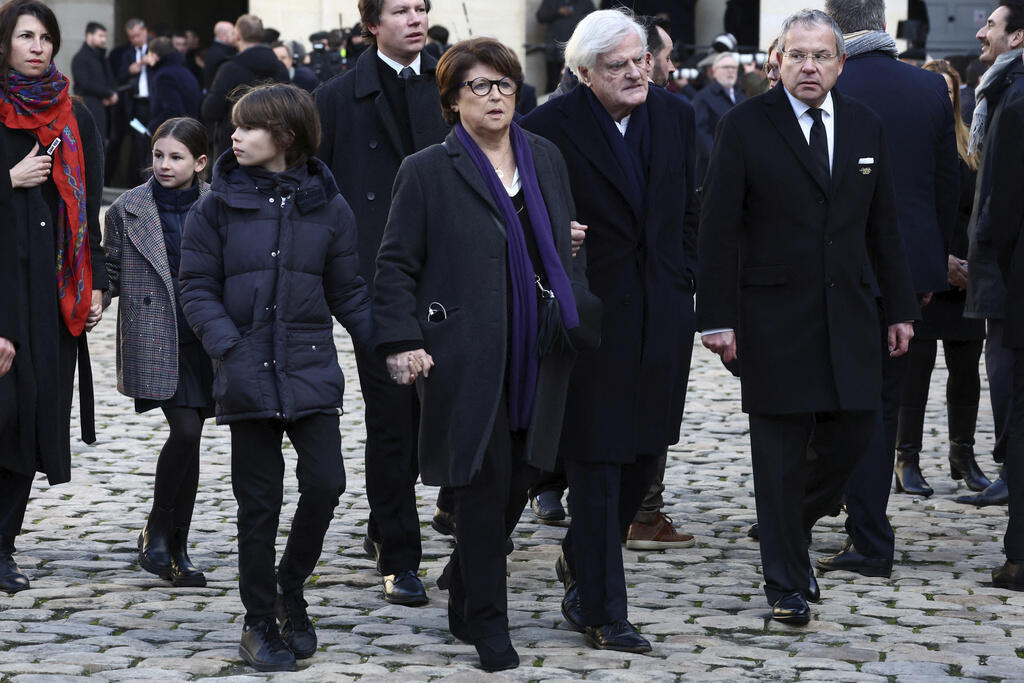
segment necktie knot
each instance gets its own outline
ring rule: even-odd
[[[815,124],[822,124],[822,109],[812,107],[807,110],[808,115],[810,116]]]
[[[411,66],[405,66],[399,73],[399,77],[403,80],[408,80],[414,76],[415,72]]]

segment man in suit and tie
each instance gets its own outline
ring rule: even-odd
[[[712,78],[709,84],[698,92],[693,100],[698,136],[697,174],[698,184],[703,180],[713,144],[716,128],[721,117],[734,106],[745,99],[744,93],[737,88],[739,64],[736,54],[732,52],[721,52],[714,57],[711,68]]]
[[[721,121],[704,187],[700,232],[697,320],[704,345],[728,362],[740,357],[743,411],[749,413],[752,463],[765,590],[775,620],[802,625],[810,620],[809,602],[821,599],[807,554],[812,523],[833,505],[872,437],[880,406],[882,367],[880,336],[884,330],[889,356],[905,354],[919,313],[899,233],[888,153],[880,120],[868,109],[833,89],[845,61],[844,37],[835,22],[820,10],[803,10],[785,20],[778,44],[782,86],[734,107]],[[819,451],[808,473],[807,448],[813,436],[834,447]],[[828,490],[804,499],[807,478],[831,482]],[[885,306],[879,308],[872,287],[877,279]]]
[[[429,0],[359,0],[363,36],[373,44],[361,54],[354,68],[320,86],[314,95],[324,126],[318,156],[330,167],[357,220],[360,273],[373,290],[376,258],[391,204],[392,185],[404,157],[444,140],[449,128],[443,118],[435,76],[437,62],[424,48],[428,24]],[[414,488],[418,476],[417,435],[420,407],[414,387],[393,383],[382,360],[371,348],[355,347],[355,352],[366,412],[365,478],[370,511],[364,548],[375,559],[383,580],[383,595],[387,602],[417,606],[427,602],[426,592],[417,574],[421,558],[420,527]]]
[[[124,52],[116,76],[121,89],[125,91],[126,103],[127,121],[137,120],[144,126],[149,121],[150,115],[149,101],[150,95],[149,85],[150,69],[154,59],[148,55],[148,31],[143,19],[131,18],[125,22],[125,32],[129,40],[130,48]],[[150,165],[150,150],[149,136],[133,128],[125,133],[131,145],[127,178],[130,187],[141,183],[143,178],[143,170]]]

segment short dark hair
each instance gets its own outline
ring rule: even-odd
[[[442,111],[445,121],[451,126],[459,121],[459,114],[451,108],[457,102],[459,94],[458,84],[463,81],[468,71],[479,63],[492,67],[497,72],[514,80],[519,87],[515,95],[516,103],[519,101],[523,79],[523,72],[519,61],[514,52],[502,43],[492,38],[481,37],[462,41],[450,47],[439,60],[436,69],[436,79],[440,95]]]
[[[317,110],[311,95],[304,90],[290,84],[269,84],[257,86],[247,91],[235,104],[232,110],[231,120],[234,126],[267,129],[279,149],[284,150],[288,168],[305,162],[315,154],[320,142],[321,126]]]
[[[380,25],[381,16],[384,6],[388,0],[359,0],[358,5],[362,34],[363,38],[375,43],[375,36],[370,32],[369,27]],[[425,8],[428,13],[431,11],[431,4],[430,0],[424,0]]]
[[[1024,29],[1024,3],[1020,0],[1002,0],[998,6],[1006,7],[1009,11],[1006,21],[1006,33],[1012,33],[1018,30]]]
[[[38,19],[50,35],[53,50],[51,59],[56,58],[61,45],[61,37],[59,24],[53,11],[45,4],[38,0],[12,0],[0,8],[0,73],[0,85],[6,90],[9,82],[7,73],[9,66],[9,59],[13,34],[19,17],[26,15],[30,15]]]
[[[640,23],[645,28],[647,36],[647,48],[649,53],[654,54],[662,50],[665,46],[659,31],[659,25],[654,17],[646,16],[640,18]]]
[[[251,14],[243,14],[235,21],[235,29],[240,39],[245,42],[258,44],[262,42],[264,38],[264,29],[262,21],[258,16]]]
[[[844,34],[867,30],[884,31],[886,23],[884,0],[825,0],[825,12],[835,20]]]
[[[152,52],[162,59],[168,55],[176,51],[171,38],[166,36],[160,36],[150,41],[148,48],[148,51]]]
[[[447,45],[450,35],[448,29],[441,25],[432,25],[427,29],[427,34],[431,39],[444,45]]]
[[[85,35],[90,35],[100,31],[106,32],[107,31],[106,27],[102,24],[95,21],[91,21],[86,24],[85,31]]]

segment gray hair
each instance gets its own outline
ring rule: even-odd
[[[125,30],[132,30],[141,27],[146,27],[145,23],[142,19],[138,18],[129,18],[124,25]]]
[[[713,67],[718,65],[722,60],[727,59],[733,59],[738,65],[739,63],[738,55],[733,52],[722,52],[716,54],[713,59],[712,64]]]
[[[804,9],[788,17],[783,23],[779,37],[778,51],[783,54],[786,50],[786,42],[788,38],[788,33],[795,25],[799,24],[806,27],[811,26],[823,26],[831,29],[835,37],[837,54],[839,56],[846,54],[845,42],[843,33],[836,21],[826,13],[815,9]]]
[[[884,0],[825,0],[825,12],[833,18],[845,34],[861,31],[868,30],[884,31],[886,22]]]
[[[598,56],[612,50],[621,42],[632,35],[636,35],[641,41],[643,50],[647,52],[647,42],[646,31],[628,12],[616,10],[599,10],[590,13],[578,24],[569,40],[566,44],[564,54],[566,66],[578,77],[580,68],[592,69],[596,65]]]

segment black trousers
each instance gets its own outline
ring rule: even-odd
[[[845,411],[839,412],[780,415],[749,414],[753,477],[755,488],[755,503],[760,535],[760,548],[766,597],[771,604],[789,593],[807,590],[810,565],[807,553],[811,529],[816,520],[834,510],[842,496],[845,482],[863,456],[876,427],[877,411]]]
[[[567,562],[580,590],[581,613],[584,624],[594,626],[611,623],[627,617],[626,585],[621,550],[621,543],[655,475],[658,454],[642,454],[631,464],[588,462],[566,459],[565,466],[571,493],[569,502],[571,515],[569,530],[563,539],[562,548]]]
[[[556,460],[555,469],[550,472],[541,472],[539,476],[529,492],[529,497],[535,497],[541,493],[548,491],[556,491],[561,496],[568,487],[564,463],[560,455]]]
[[[371,350],[356,347],[355,353],[365,407],[366,440],[365,451],[365,487],[369,509],[368,535],[379,547],[378,571],[385,575],[419,568],[422,550],[415,486],[419,472],[417,447],[419,416],[419,401],[414,387],[396,385],[388,375],[385,362]]]
[[[452,582],[449,587],[450,607],[465,624],[470,632],[481,638],[508,632],[506,539],[510,536],[519,520],[527,500],[527,492],[539,472],[525,463],[524,435],[510,433],[506,403],[503,399],[499,405],[493,433],[486,449],[481,467],[468,486],[450,487],[456,522],[456,546],[451,555],[449,573]]]
[[[20,534],[33,482],[33,477],[8,470],[0,469],[0,535],[13,538]]]
[[[894,534],[886,513],[893,480],[893,471],[900,402],[910,366],[911,352],[896,358],[890,358],[887,346],[887,328],[882,326],[883,373],[882,382],[882,408],[874,434],[863,458],[846,485],[845,500],[847,514],[846,529],[857,550],[868,557],[889,559],[893,558],[895,542]]]
[[[946,392],[947,405],[958,406],[977,406],[980,398],[979,362],[983,345],[983,340],[970,340],[966,341],[942,341],[948,373]],[[928,398],[931,375],[935,365],[938,342],[934,340],[921,340],[913,339],[911,343],[912,350],[908,372],[900,403],[902,409],[925,411]]]
[[[1014,366],[1012,372],[1013,401],[1009,421],[1004,476],[1006,478],[1009,492],[1009,518],[1004,538],[1004,549],[1007,559],[1019,563],[1024,563],[1024,349],[1013,349]]]
[[[998,463],[1005,462],[1007,455],[1008,429],[1014,392],[1012,382],[1015,364],[1014,351],[1003,345],[1003,319],[988,319],[987,324],[985,351],[986,371],[989,384],[989,391],[993,414],[996,443],[993,452],[994,460]]]
[[[273,616],[278,583],[285,593],[301,589],[320,557],[324,537],[345,484],[338,415],[334,414],[315,414],[289,423],[273,420],[242,421],[231,424],[231,452],[232,486],[238,507],[237,513],[240,593],[248,622]],[[283,433],[288,434],[298,456],[296,471],[300,495],[286,545],[275,575],[275,545],[283,496],[284,461],[281,448]]]

